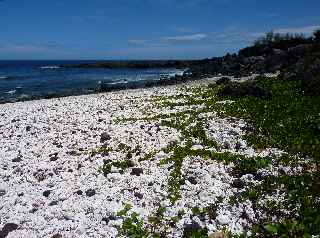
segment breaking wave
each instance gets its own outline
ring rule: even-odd
[[[52,66],[49,65],[47,66],[42,66],[38,68],[43,69],[59,69],[62,67],[55,65],[50,65]]]

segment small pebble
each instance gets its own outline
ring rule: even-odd
[[[96,193],[97,192],[93,189],[89,189],[85,192],[87,197],[91,197],[95,195]]]
[[[139,175],[143,174],[143,169],[139,168],[132,168],[132,170],[130,174],[132,175],[141,176]]]
[[[49,196],[51,192],[50,190],[47,190],[43,192],[43,196],[45,197],[49,197]]]

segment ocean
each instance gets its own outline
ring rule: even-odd
[[[123,87],[123,84],[129,84],[149,81],[158,80],[162,77],[173,76],[176,74],[181,74],[181,70],[160,68],[144,69],[117,69],[93,68],[59,67],[61,65],[77,65],[87,63],[93,63],[97,61],[0,61],[0,102],[7,102],[35,98],[44,98],[50,95],[75,95],[84,94],[96,91],[101,84],[109,84],[116,89],[118,85]]]

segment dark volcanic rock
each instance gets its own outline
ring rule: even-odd
[[[58,201],[52,201],[47,205],[52,206],[54,206],[58,204]]]
[[[69,155],[73,156],[77,156],[78,154],[79,153],[75,150],[72,150],[65,152]]]
[[[43,192],[43,196],[45,197],[49,197],[49,196],[51,192],[50,190],[47,190]]]
[[[266,65],[267,71],[272,72],[276,71],[281,69],[282,67],[286,62],[287,55],[286,51],[278,49],[273,49],[272,53],[269,55],[268,56],[266,60]]]
[[[297,81],[301,82],[301,93],[310,96],[320,96],[320,54],[315,54],[307,57],[300,59],[296,62],[289,65],[287,69],[282,72],[281,78],[286,81]],[[320,53],[320,48],[319,51]]]
[[[34,213],[38,211],[38,208],[37,207],[33,207],[33,208],[29,210],[29,213]]]
[[[141,176],[139,175],[143,174],[143,169],[139,168],[132,168],[132,170],[130,174],[132,175]]]
[[[89,189],[85,192],[86,196],[91,197],[95,195],[96,193],[97,192],[93,189]]]
[[[316,59],[314,59],[314,60],[311,64],[307,66],[303,74],[303,78],[302,87],[305,93],[305,94],[313,96],[319,96],[320,94],[320,57]]]
[[[217,83],[215,84],[220,85],[229,83],[231,80],[229,77],[223,77],[219,79],[215,82]]]
[[[58,152],[54,153],[49,155],[50,161],[55,161],[59,159],[58,154]]]
[[[188,177],[187,179],[190,183],[194,185],[197,184],[197,181],[195,177]]]
[[[236,179],[232,182],[232,186],[239,189],[243,188],[245,185],[245,184],[242,180],[238,179]]]
[[[144,196],[140,193],[136,192],[135,194],[134,192],[134,196],[140,199],[144,198],[142,197]]]
[[[312,47],[312,45],[310,44],[302,44],[298,45],[294,47],[292,47],[288,49],[288,53],[289,53],[292,58],[292,56],[299,57],[303,57]]]
[[[237,142],[235,146],[235,148],[238,152],[242,147],[242,146],[240,142]]]
[[[113,215],[111,215],[108,217],[101,218],[103,219],[101,221],[106,223],[106,224],[110,223],[108,222],[112,220],[117,220],[117,217]]]
[[[194,221],[193,220],[191,224],[184,224],[184,228],[183,237],[193,237],[193,234],[198,231],[202,229],[200,225],[196,222]]]
[[[12,159],[12,162],[17,163],[22,161],[22,156],[20,153],[16,158]]]
[[[110,140],[111,138],[111,136],[107,133],[105,132],[101,134],[100,138],[100,142],[103,143]]]
[[[101,221],[106,223],[107,225],[109,223],[110,219],[106,217],[104,217],[104,219],[103,217]]]
[[[238,97],[247,96],[252,96],[263,99],[270,99],[272,95],[271,94],[270,92],[263,88],[254,84],[255,83],[232,83],[225,85],[218,93],[218,95],[223,97],[224,96]]]
[[[17,224],[13,223],[6,223],[0,232],[0,238],[3,238],[7,237],[10,232],[17,230],[19,226]]]
[[[46,179],[47,177],[46,172],[41,169],[40,169],[32,175],[40,182]]]
[[[5,195],[6,193],[7,192],[3,189],[0,189],[0,197]]]
[[[51,237],[52,238],[62,238],[64,237],[60,234],[56,234]]]
[[[172,68],[183,69],[188,68],[192,63],[199,62],[195,60],[193,61],[189,60],[130,60],[128,61],[102,61],[91,63],[82,64],[74,65],[64,65],[61,67],[82,68],[116,68],[133,68],[137,69],[158,68]]]

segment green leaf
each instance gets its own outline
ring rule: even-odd
[[[277,225],[275,224],[268,224],[263,227],[270,233],[273,234],[277,234],[278,230]]]

